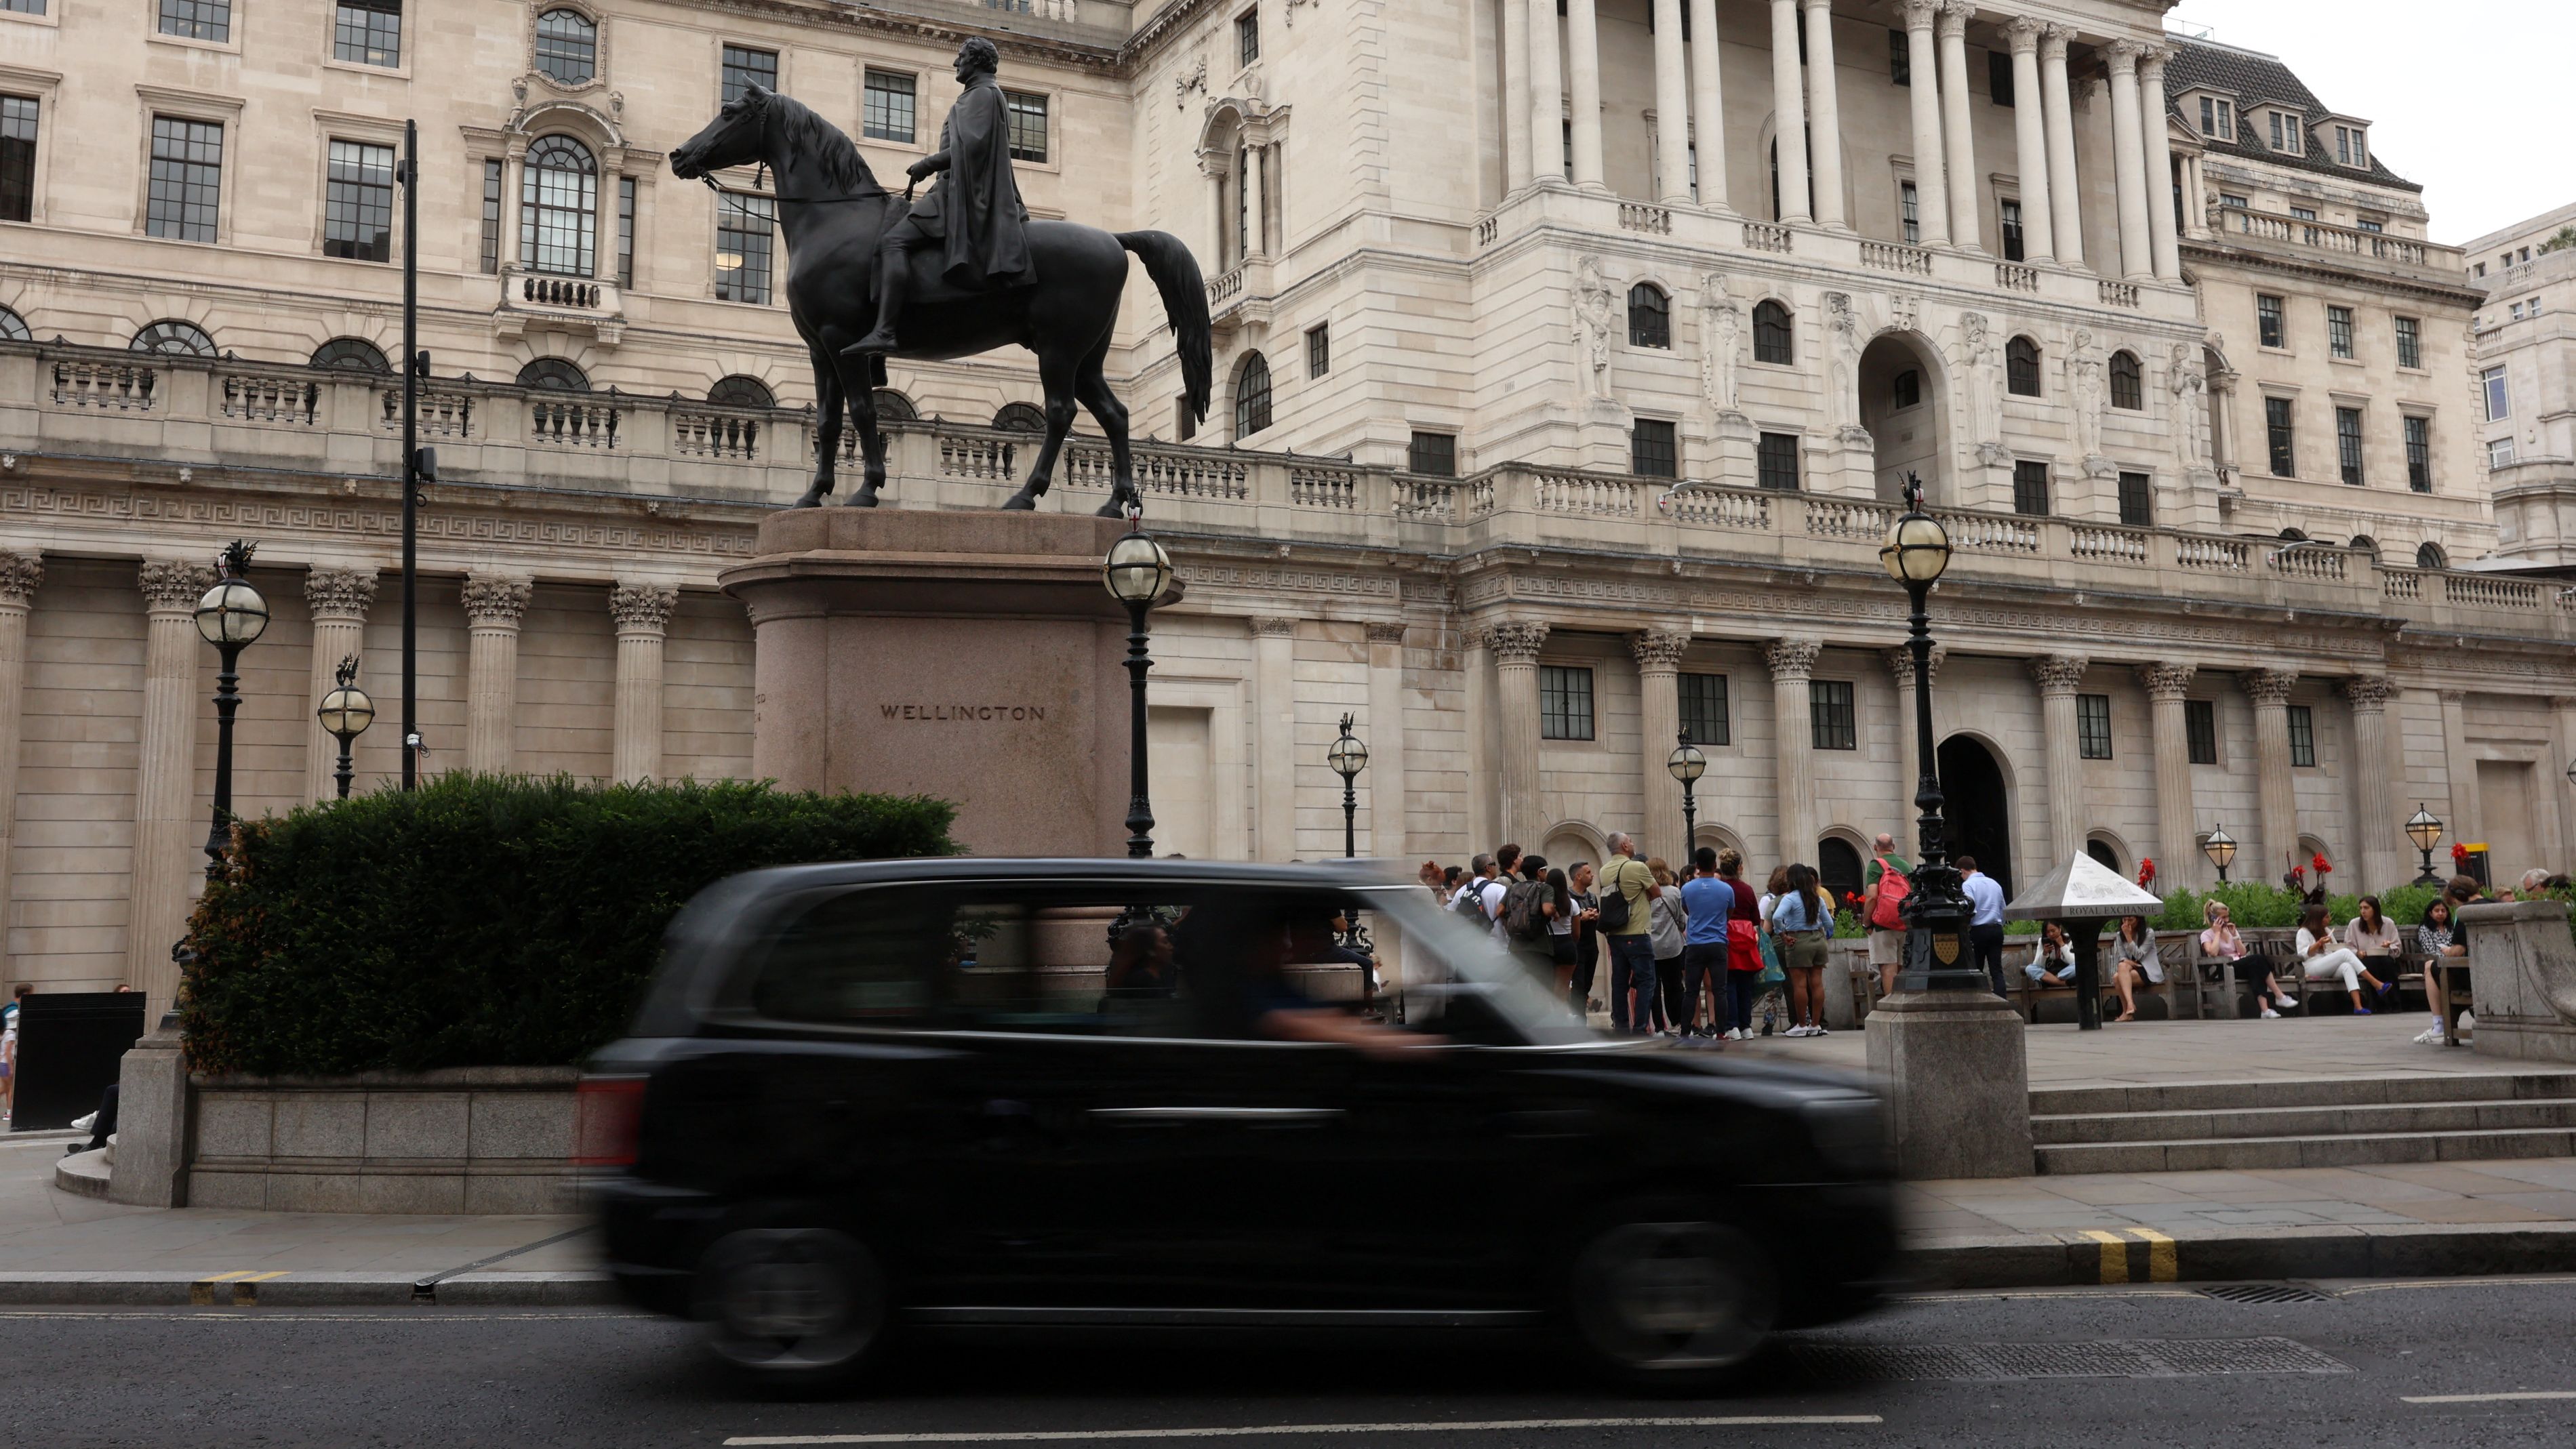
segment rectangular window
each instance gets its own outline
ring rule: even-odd
[[[2204,700],[2185,700],[2184,705],[2189,761],[2193,765],[2215,765],[2219,763],[2214,701]]]
[[[2293,219],[2308,222],[2314,222],[2319,219],[2318,214],[2314,208],[2305,206],[2294,205],[2289,208]]]
[[[2270,141],[2271,149],[2291,155],[2304,154],[2302,133],[2304,126],[2303,116],[2277,110],[2269,113]]]
[[[1854,683],[1840,680],[1811,680],[1810,691],[1812,747],[1819,750],[1851,751],[1857,749]]]
[[[2088,760],[2107,760],[2113,758],[2113,753],[2109,696],[2096,694],[2080,694],[2076,696],[2079,757]]]
[[[2205,96],[2201,100],[2201,131],[2204,138],[2230,141],[2234,140],[2233,107],[2229,100]]]
[[[1993,104],[1999,107],[2011,108],[2016,105],[2015,76],[2012,57],[2008,51],[1988,50],[1989,87]]]
[[[390,68],[400,66],[401,0],[337,0],[335,11],[334,57],[344,62]]]
[[[2366,131],[2342,126],[2336,127],[2338,161],[2343,165],[2365,169],[2369,164],[2367,150]]]
[[[2357,230],[2370,233],[2385,233],[2385,222],[2378,219],[2362,216],[2356,216],[2355,225]]]
[[[159,30],[161,34],[196,40],[221,43],[229,41],[231,2],[227,0],[159,0]]]
[[[2485,369],[2481,376],[2487,419],[2491,421],[2508,418],[2511,414],[2506,370],[2502,365]]]
[[[2338,406],[2336,413],[2339,470],[2342,481],[2347,485],[2360,486],[2364,485],[2363,454],[2363,419],[2361,409]]]
[[[2355,358],[2355,331],[2353,310],[2349,307],[2329,305],[2328,312],[2330,354],[2335,358],[2349,360]]]
[[[2515,440],[2508,436],[2488,441],[2488,448],[2491,468],[2501,468],[2514,464],[2517,459]]]
[[[2220,198],[2222,206],[2240,209],[2246,209],[2251,205],[2246,197],[2232,194],[2222,193]]]
[[[1910,244],[1919,244],[1921,240],[1918,187],[1914,181],[1900,181],[1900,205],[1903,239]]]
[[[2394,319],[2399,368],[2419,370],[2423,367],[2421,347],[2421,325],[2418,318],[2399,316]]]
[[[2133,527],[2153,527],[2152,482],[2150,474],[2122,471],[2117,478],[2118,504],[2121,524]]]
[[[2296,478],[2294,418],[2292,400],[2267,396],[2265,403],[2270,469],[2275,477]]]
[[[33,176],[39,127],[39,102],[34,98],[0,95],[0,220],[26,222],[32,217]]]
[[[504,175],[504,163],[498,159],[486,159],[483,163],[483,182],[480,243],[480,270],[487,275],[497,274],[500,249]]]
[[[1696,746],[1726,746],[1731,743],[1727,676],[1713,674],[1680,673],[1677,677],[1680,717],[1679,726]]]
[[[638,181],[632,177],[619,177],[618,182],[618,222],[616,272],[617,285],[630,288],[633,284],[637,212]]]
[[[1570,180],[1573,167],[1573,133],[1571,121],[1562,122],[1562,167],[1564,176]]]
[[[2280,296],[2257,295],[2259,343],[2262,347],[2283,348],[2287,346],[2286,335],[2285,302]]]
[[[1420,475],[1438,477],[1456,477],[1456,437],[1451,434],[1416,430],[1411,433],[1408,455],[1408,471]]]
[[[1194,440],[1198,424],[1198,418],[1187,396],[1175,398],[1175,432],[1177,442],[1186,443]]]
[[[1888,32],[1891,82],[1897,86],[1911,88],[1911,67],[1910,44],[1907,32],[1891,28]]]
[[[1781,491],[1796,491],[1800,488],[1799,435],[1766,432],[1759,435],[1757,447],[1757,482],[1760,487]]]
[[[1249,66],[1259,59],[1260,53],[1258,10],[1251,10],[1239,16],[1235,23],[1239,66]]]
[[[2010,261],[2019,262],[2026,260],[2025,245],[2021,205],[2017,199],[2003,197],[1999,200],[2000,228],[2005,258]]]
[[[1673,478],[1678,477],[1676,426],[1671,420],[1640,419],[1635,422],[1632,433],[1632,472],[1640,477]]]
[[[863,133],[866,138],[912,145],[916,134],[916,84],[914,75],[870,69],[864,73]]]
[[[719,300],[766,304],[771,300],[771,250],[774,233],[775,202],[771,197],[724,192],[717,206],[715,297]]]
[[[2286,708],[2291,761],[2294,767],[2315,767],[2317,763],[2312,707],[2292,705]]]
[[[21,13],[42,16],[48,13],[46,0],[0,0],[0,12]]]
[[[1047,96],[1006,90],[1004,94],[1008,113],[1009,156],[1012,160],[1045,163],[1049,160],[1049,102]]]
[[[1594,738],[1593,673],[1590,668],[1542,665],[1539,670],[1542,740],[1590,740]]]
[[[323,249],[326,256],[375,262],[390,261],[395,155],[393,147],[334,139],[328,145]]]
[[[223,145],[223,126],[219,123],[156,115],[153,119],[146,232],[153,236],[205,242],[216,240]]]
[[[1330,369],[1330,341],[1328,324],[1318,324],[1305,332],[1305,353],[1309,379],[1326,377]]]
[[[2429,419],[2421,416],[2407,416],[2403,422],[2410,491],[2425,493],[2432,491],[2432,481],[2429,427]]]
[[[2050,464],[2040,460],[2018,460],[2014,468],[2014,508],[2017,513],[2034,516],[2043,516],[2049,513]]]
[[[728,104],[745,93],[755,83],[765,90],[775,92],[778,84],[778,56],[776,52],[725,44],[721,51],[720,78],[720,104]]]

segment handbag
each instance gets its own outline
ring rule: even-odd
[[[1763,931],[1759,939],[1759,950],[1763,965],[1760,978],[1764,983],[1776,984],[1786,981],[1785,972],[1779,957],[1776,937],[1770,931]]]
[[[1752,972],[1761,970],[1759,941],[1760,933],[1756,923],[1741,919],[1730,919],[1728,924],[1729,970]]]

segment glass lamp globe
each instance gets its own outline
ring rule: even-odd
[[[1668,770],[1677,781],[1694,782],[1704,775],[1707,765],[1705,754],[1684,738],[1668,757]]]
[[[1170,558],[1158,541],[1140,530],[1123,536],[1114,543],[1105,560],[1103,572],[1104,585],[1114,598],[1129,605],[1150,605],[1168,590],[1173,573]]]
[[[1892,524],[1879,556],[1889,575],[1901,583],[1927,586],[1939,580],[1949,562],[1951,550],[1947,534],[1938,520],[1926,514],[1909,512]]]
[[[231,577],[220,580],[203,594],[194,609],[195,626],[206,641],[221,646],[240,647],[257,640],[269,621],[269,609],[261,595],[244,579]]]
[[[2214,828],[2204,843],[2204,852],[2215,868],[2224,870],[2231,864],[2237,852],[2237,843],[2220,828]]]
[[[2434,817],[2419,802],[2419,808],[2405,824],[2405,832],[2420,851],[2430,853],[2443,837],[2444,824],[2438,817]]]
[[[1364,769],[1370,754],[1365,744],[1354,736],[1345,733],[1335,740],[1328,751],[1328,762],[1333,770],[1346,780],[1354,778]]]
[[[375,706],[367,693],[353,684],[343,684],[326,692],[317,711],[317,718],[326,732],[342,740],[354,739],[370,726],[375,715]]]

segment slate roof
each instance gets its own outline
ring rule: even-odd
[[[2322,148],[2315,128],[2333,113],[2284,63],[2272,56],[2167,34],[2175,53],[2165,72],[2168,103],[2197,134],[2197,111],[2182,112],[2178,98],[2193,90],[2211,91],[2235,99],[2239,115],[2234,142],[2204,137],[2204,144],[2212,154],[2236,154],[2276,165],[2418,192],[2423,186],[2396,175],[2379,162],[2374,145],[2368,169],[2339,164]],[[2309,129],[2304,153],[2296,156],[2272,151],[2245,114],[2267,106],[2300,109]]]

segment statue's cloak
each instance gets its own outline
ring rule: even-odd
[[[941,147],[951,162],[931,191],[913,206],[912,217],[924,231],[944,241],[943,275],[954,286],[977,291],[1032,283],[1035,279],[1026,239],[1027,214],[1016,184],[1009,152],[1009,117],[1004,95],[991,75],[977,75],[964,89],[943,126]]]

